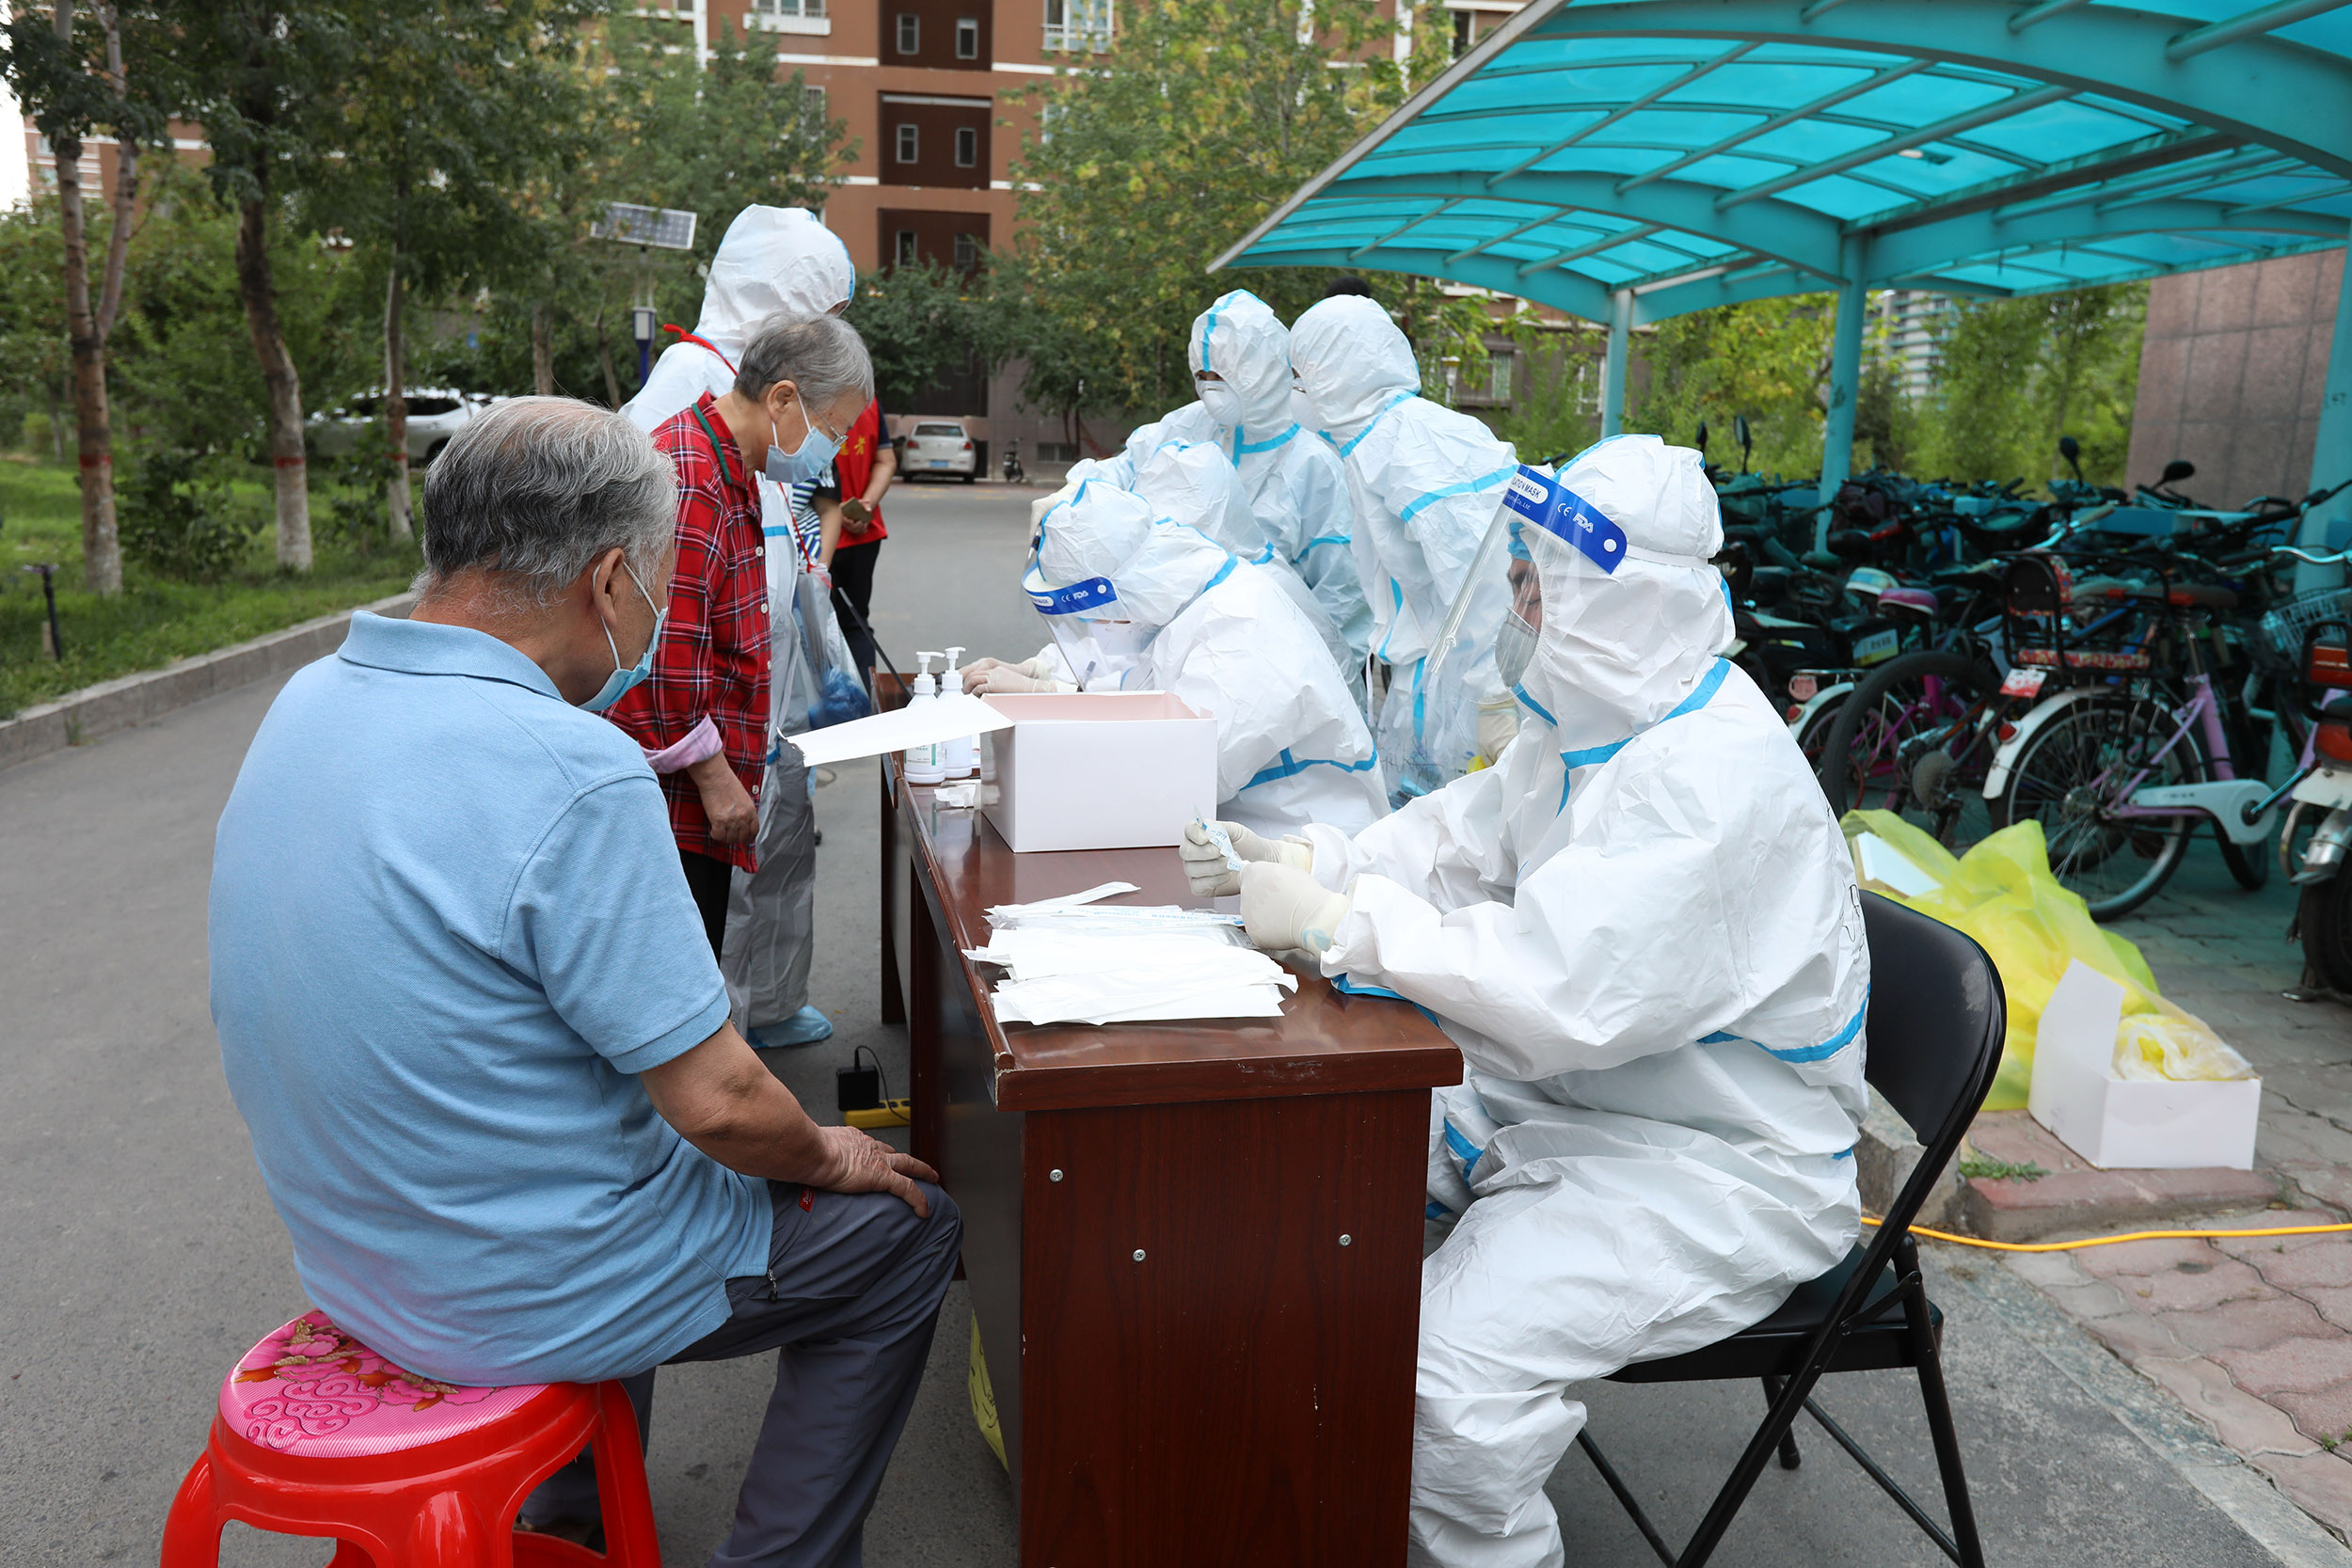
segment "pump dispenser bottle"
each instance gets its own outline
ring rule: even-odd
[[[978,748],[977,736],[962,736],[942,743],[940,750],[946,779],[958,780],[974,777],[977,774]],[[962,689],[958,663],[964,648],[951,645],[946,651],[946,668],[943,682],[945,691],[960,693]]]
[[[943,762],[944,745],[935,742],[907,749],[903,753],[905,782],[911,784],[933,785],[944,782],[946,776]],[[929,661],[945,656],[935,652],[918,652],[918,673],[914,682],[908,705],[912,707],[926,703],[936,703],[939,692],[939,679],[931,673]]]

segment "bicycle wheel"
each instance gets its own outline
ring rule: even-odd
[[[2341,873],[2326,881],[2306,885],[2300,894],[2297,925],[2311,979],[2332,990],[2352,994],[2352,878]]]
[[[2225,832],[2217,824],[2214,830],[2225,865],[2240,887],[2249,892],[2260,890],[2266,884],[2273,857],[2270,841],[2266,838],[2242,847],[2231,840]]]
[[[1819,773],[1834,813],[1875,808],[1895,812],[1958,853],[1983,837],[1992,825],[1981,789],[1997,744],[1990,727],[1998,711],[1998,678],[1988,665],[1958,652],[1931,650],[1903,655],[1872,672],[1842,705],[1823,748]]]
[[[1989,819],[1995,830],[2029,819],[2042,823],[2051,872],[2061,884],[2085,898],[2095,920],[2111,920],[2137,909],[2162,887],[2183,860],[2198,820],[2189,816],[2129,817],[2118,814],[2136,777],[2141,787],[2183,784],[2202,778],[2201,752],[2187,735],[2153,767],[2149,762],[2171,736],[2169,711],[2160,702],[2103,692],[2075,701],[2028,738],[2013,759],[2010,780],[1990,805]]]

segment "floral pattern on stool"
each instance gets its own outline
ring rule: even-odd
[[[479,1388],[445,1383],[405,1370],[368,1349],[318,1310],[293,1320],[251,1349],[224,1382],[217,1403],[221,1418],[231,1430],[262,1448],[319,1457],[344,1457],[389,1452],[435,1442],[486,1424],[516,1408],[548,1386],[542,1383]]]

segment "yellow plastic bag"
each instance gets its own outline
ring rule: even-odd
[[[2132,1037],[2136,1019],[2186,1020],[2194,1031],[2168,1022],[2154,1037],[2159,1060],[2166,1056],[2162,1041],[2170,1037],[2183,1047],[2174,1055],[2184,1062],[2198,1054],[2185,1047],[2204,1025],[2160,998],[2153,974],[2135,944],[2097,926],[2081,897],[2066,890],[2050,873],[2041,823],[2024,821],[1992,834],[1957,860],[1933,838],[1890,812],[1851,811],[1841,822],[1863,885],[1963,930],[1985,948],[2000,974],[2007,1001],[2007,1034],[2003,1061],[1984,1109],[2023,1109],[2027,1101],[2039,1017],[2071,960],[2076,959],[2125,986],[2124,1024],[2118,1040]],[[1931,892],[1907,894],[1883,880],[1862,878],[1857,839],[1867,832],[1895,850],[1935,883]]]
[[[967,1389],[975,1420],[987,1446],[1009,1472],[1009,1463],[978,1325],[976,1314],[973,1320],[968,1358]]]

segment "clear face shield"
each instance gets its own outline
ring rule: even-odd
[[[1126,674],[1139,665],[1154,631],[1128,618],[1109,579],[1098,577],[1061,588],[1049,586],[1039,564],[1033,558],[1024,577],[1024,587],[1047,626],[1061,655],[1081,688],[1089,689],[1120,684]]]

